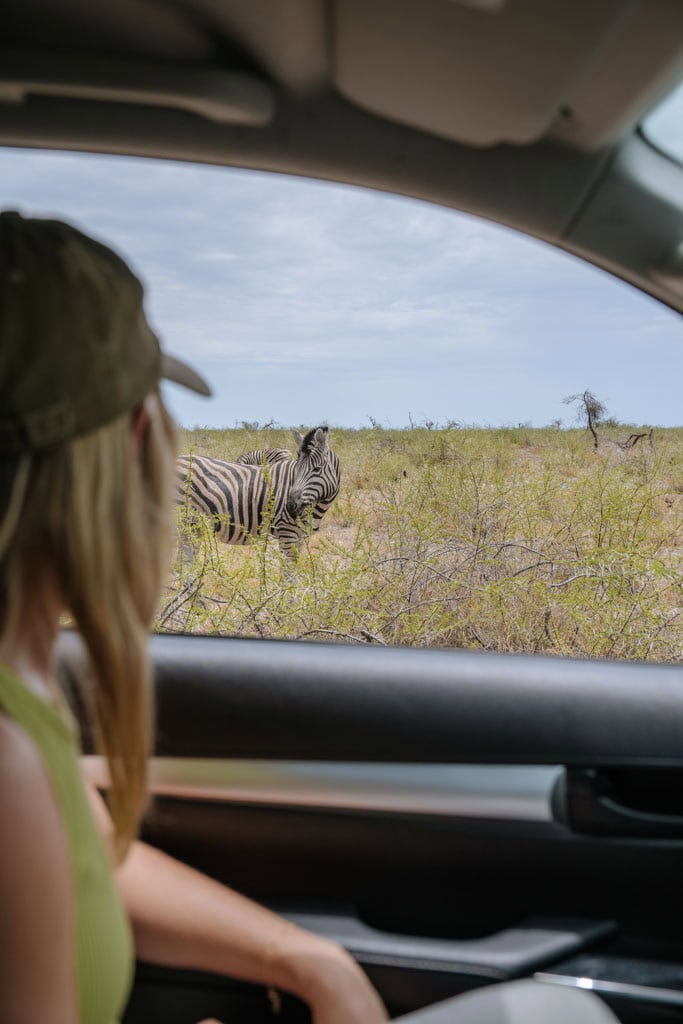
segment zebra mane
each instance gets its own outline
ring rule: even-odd
[[[304,454],[308,452],[313,448],[315,435],[318,429],[322,430],[327,435],[329,427],[325,426],[322,426],[318,428],[313,428],[307,432],[303,439],[300,449],[300,453]]]

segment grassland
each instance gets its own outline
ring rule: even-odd
[[[217,545],[208,529],[202,533],[199,555],[191,568],[177,566],[159,611],[158,629],[178,631],[481,649],[629,659],[680,660],[683,654],[683,429],[655,430],[653,447],[644,439],[628,452],[616,444],[630,433],[631,427],[603,428],[601,448],[594,452],[586,430],[511,429],[330,430],[331,443],[343,465],[342,491],[318,533],[306,543],[293,573],[273,542],[263,537],[247,547]],[[198,430],[183,432],[181,449],[229,460],[252,448],[270,445],[294,448],[289,431]]]

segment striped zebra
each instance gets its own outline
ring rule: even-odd
[[[288,449],[268,447],[263,449],[256,449],[241,455],[236,459],[237,464],[258,466],[271,465],[277,462],[284,461],[292,461],[294,457]]]
[[[338,494],[341,476],[339,459],[329,446],[328,427],[311,429],[305,436],[294,430],[298,451],[295,459],[286,449],[268,449],[248,453],[233,464],[205,456],[180,456],[177,461],[177,502],[188,507],[190,527],[197,523],[197,513],[207,517],[218,540],[230,544],[244,544],[257,535],[265,519],[284,553],[295,555],[309,527],[317,531],[323,516]],[[183,538],[183,551],[187,553],[189,537]]]

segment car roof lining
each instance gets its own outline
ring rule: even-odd
[[[24,0],[6,13],[2,30],[6,47],[103,56],[201,64],[262,72],[282,89],[298,96],[332,88],[366,111],[469,145],[491,145],[503,142],[531,143],[551,133],[584,148],[603,145],[631,129],[649,106],[683,75],[683,6],[676,0],[554,0],[549,18],[547,0],[420,0],[282,0],[249,0],[119,0],[116,5],[94,5],[87,0]]]
[[[333,82],[343,95],[372,112],[471,145],[492,145],[502,142],[529,144],[551,134],[586,148],[604,145],[632,128],[647,107],[683,73],[680,39],[683,17],[680,5],[609,0],[554,0],[550,17],[547,0],[509,0],[493,12],[473,9],[451,0],[433,0],[418,5],[412,0],[344,0],[334,5]]]

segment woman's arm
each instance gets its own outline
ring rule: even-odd
[[[287,990],[308,1002],[318,1024],[337,1022],[375,1024],[387,1018],[379,999],[357,964],[343,949],[299,928],[231,890],[145,844],[137,842],[116,875],[134,929],[137,953],[142,959],[171,966],[205,970]]]
[[[67,838],[58,803],[40,753],[28,736],[16,723],[0,713],[0,1018],[4,1024],[74,1024],[78,1021],[75,958],[72,877]]]
[[[117,882],[132,923],[139,958],[168,966],[205,970],[282,989],[304,999],[311,1008],[315,1024],[379,1024],[387,1019],[380,999],[355,961],[338,945],[304,931],[248,899],[144,843],[135,842],[117,873]],[[95,790],[93,798],[103,830],[111,828],[103,802]]]

